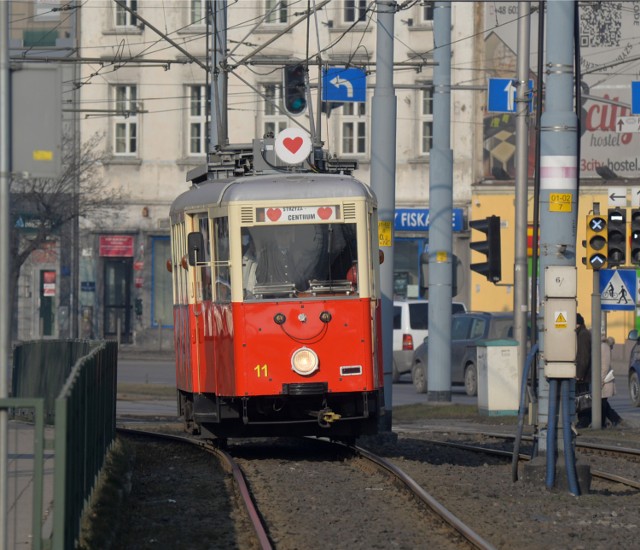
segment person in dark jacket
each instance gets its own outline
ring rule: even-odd
[[[578,396],[590,393],[591,367],[591,333],[586,327],[582,315],[578,313],[576,317],[577,350],[576,357],[576,396]],[[587,428],[591,423],[591,408],[587,408],[577,411],[578,422],[576,426],[579,428]]]

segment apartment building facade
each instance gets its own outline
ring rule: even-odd
[[[115,188],[126,190],[127,200],[114,218],[85,221],[80,260],[80,304],[92,314],[91,333],[112,338],[118,332],[122,340],[160,347],[168,343],[172,323],[170,279],[165,267],[168,256],[168,214],[171,201],[187,188],[186,171],[205,163],[209,137],[207,113],[210,77],[204,67],[211,63],[211,26],[207,19],[207,1],[176,2],[128,1],[122,4],[94,0],[80,9],[80,54],[88,58],[101,58],[101,63],[83,63],[80,90],[83,115],[79,122],[83,138],[101,133],[108,156],[101,177]],[[371,100],[375,84],[376,18],[372,3],[359,1],[318,3],[322,8],[306,17],[307,2],[229,2],[226,12],[228,64],[226,106],[229,144],[244,143],[297,124],[308,130],[313,124],[329,153],[360,164],[354,175],[368,184],[370,180]],[[396,223],[396,294],[401,297],[425,296],[419,280],[419,257],[429,242],[425,220],[428,214],[429,156],[432,134],[433,2],[419,2],[395,15],[395,82],[398,112],[396,183]],[[459,221],[455,227],[454,252],[468,263],[468,233],[466,229],[472,184],[482,166],[478,137],[472,130],[482,97],[472,85],[452,91],[452,147],[454,151],[454,205]],[[336,104],[316,122],[322,67],[360,67],[367,72],[367,102]],[[466,82],[472,80],[477,46],[473,37],[476,8],[470,2],[452,5],[453,81]],[[292,121],[281,111],[283,66],[308,59],[312,107]],[[212,8],[220,10],[222,2],[214,2]]]
[[[168,212],[171,201],[187,187],[186,172],[206,162],[209,140],[208,114],[213,42],[210,6],[217,18],[224,16],[223,3],[200,0],[122,0],[97,0],[71,4],[55,0],[16,0],[10,5],[12,65],[60,57],[64,127],[76,131],[82,142],[98,137],[104,159],[99,176],[107,187],[125,193],[114,211],[82,220],[78,238],[57,233],[23,265],[18,291],[18,339],[71,336],[107,337],[160,347],[171,345],[171,287],[165,264],[168,255]],[[296,124],[315,129],[329,154],[359,162],[355,176],[370,183],[371,103],[375,85],[376,29],[375,3],[362,0],[315,2],[316,11],[307,15],[307,1],[254,0],[226,3],[226,40],[228,88],[225,101],[229,143],[243,143]],[[518,2],[452,2],[451,145],[453,152],[454,252],[460,260],[457,298],[476,310],[509,310],[512,304],[514,230],[515,116],[486,110],[488,78],[512,78],[515,72]],[[640,2],[580,6],[581,65],[584,88],[579,221],[597,201],[604,209],[613,188],[621,190],[630,206],[640,174],[637,158],[638,134],[616,133],[617,117],[629,113],[629,81],[640,79],[632,60],[638,55],[633,26]],[[397,108],[394,264],[396,297],[424,297],[419,267],[420,254],[428,247],[429,159],[433,127],[432,100],[435,2],[398,3],[394,33],[394,79]],[[502,217],[503,285],[494,286],[470,270],[468,221],[496,214]],[[366,102],[319,106],[317,99],[323,67],[358,67],[367,73]],[[312,107],[291,121],[281,110],[283,66],[308,60]],[[619,339],[637,321],[635,313],[611,312],[608,317]],[[591,290],[590,273],[578,263],[579,307],[585,314]],[[538,46],[532,31],[531,76],[535,83]],[[606,19],[612,26],[606,34],[599,22]],[[529,221],[533,221],[533,196],[530,191]],[[578,223],[577,242],[584,238],[584,228]],[[534,32],[538,21],[535,10],[531,22]],[[534,157],[532,148],[529,156],[531,177]],[[533,113],[529,123],[533,142]],[[27,227],[18,237],[28,238]]]

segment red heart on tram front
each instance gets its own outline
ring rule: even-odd
[[[332,214],[332,209],[329,207],[319,207],[317,213],[318,215],[321,219],[326,220],[330,218]]]
[[[267,211],[267,215],[270,220],[274,222],[278,220],[281,216],[282,212],[281,209],[277,208],[269,208]]]
[[[285,148],[294,154],[298,151],[303,144],[303,137],[297,137],[295,138],[287,138],[283,139],[283,144]]]

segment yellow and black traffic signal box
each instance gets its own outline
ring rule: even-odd
[[[607,240],[608,236],[607,225],[607,220],[602,215],[587,215],[586,240],[586,265],[588,269],[597,270],[603,269],[607,267],[608,250],[608,245]]]

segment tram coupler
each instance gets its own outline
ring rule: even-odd
[[[318,423],[321,427],[326,428],[330,427],[331,423],[341,418],[340,414],[336,413],[329,409],[324,409],[318,412]]]

